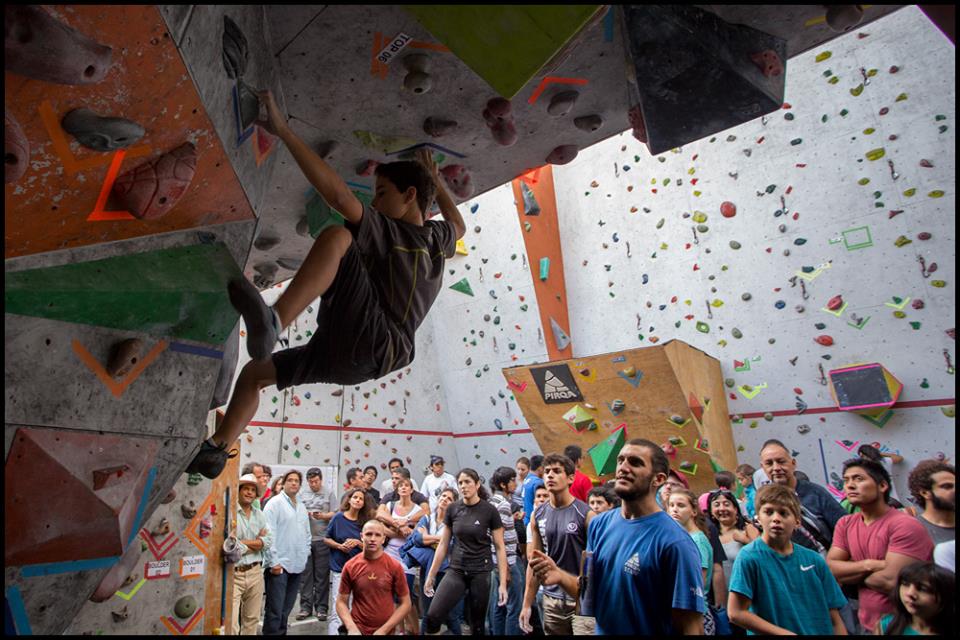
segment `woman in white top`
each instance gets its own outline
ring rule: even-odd
[[[741,548],[756,539],[760,534],[756,527],[746,521],[732,492],[725,490],[718,490],[710,493],[708,500],[708,516],[718,528],[719,538],[727,558],[722,564],[725,579],[728,585],[735,559]]]
[[[416,575],[416,568],[407,567],[400,556],[400,551],[413,531],[415,525],[424,514],[419,506],[413,503],[411,497],[413,486],[410,479],[402,477],[398,480],[396,491],[399,497],[397,501],[379,505],[378,516],[382,515],[389,516],[397,526],[387,528],[388,541],[384,551],[399,562],[404,568],[406,578],[410,594],[415,593],[413,588]],[[415,598],[410,597],[413,605],[404,621],[407,634],[419,634],[419,617]]]

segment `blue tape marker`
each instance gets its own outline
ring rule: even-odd
[[[818,438],[821,460],[823,468],[825,482],[826,486],[831,486],[830,479],[828,473],[824,452],[822,439]]]
[[[130,535],[126,544],[129,545],[135,538],[141,527],[141,520],[154,482],[157,474],[157,467],[152,467],[149,471],[134,520],[134,525],[131,531]]]
[[[385,155],[389,156],[403,154],[409,152],[428,147],[443,153],[462,159],[468,157],[467,156],[433,143],[421,143],[398,151],[387,154]]]
[[[32,635],[32,631],[19,589],[16,585],[6,588],[6,605],[9,616],[12,620],[16,628],[13,632],[18,635]],[[9,636],[10,632],[8,627],[10,620],[5,620],[5,627]]]
[[[25,566],[21,570],[21,575],[25,577],[39,577],[63,573],[69,573],[92,570],[111,567],[120,560],[120,556],[114,556],[110,557],[100,558],[85,560],[54,563],[49,563]]]
[[[372,191],[371,187],[367,185],[348,181],[346,181],[346,184],[351,187],[367,191]]]
[[[234,113],[236,121],[237,141],[237,147],[241,146],[252,134],[255,129],[252,125],[245,131],[242,130],[242,117],[240,109],[238,89],[237,85],[235,85],[232,90]]]
[[[612,42],[613,38],[614,18],[614,7],[611,7],[608,11],[604,19],[604,42]]]
[[[218,350],[192,345],[181,343],[171,342],[168,348],[172,351],[185,353],[222,360],[224,353]]]

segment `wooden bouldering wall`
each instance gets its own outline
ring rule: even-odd
[[[675,340],[662,345],[575,359],[502,369],[504,374],[543,453],[561,452],[566,445],[577,444],[585,450],[582,471],[595,480],[606,480],[613,476],[608,461],[605,473],[599,474],[588,451],[597,444],[598,464],[603,465],[603,443],[609,439],[615,441],[619,428],[625,427],[625,439],[644,437],[663,446],[671,459],[671,467],[685,474],[694,492],[712,490],[714,469],[733,469],[737,463],[719,361],[685,343]]]

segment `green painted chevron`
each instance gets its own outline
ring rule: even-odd
[[[10,313],[200,341],[213,344],[223,344],[236,322],[239,315],[228,302],[227,281],[242,274],[224,244],[213,244],[166,249],[59,266],[5,273],[5,312]]]

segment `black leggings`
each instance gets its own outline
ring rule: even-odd
[[[466,611],[471,629],[471,635],[485,635],[485,621],[490,594],[491,576],[489,570],[473,573],[458,569],[448,568],[443,579],[438,586],[426,617],[426,633],[433,634],[438,632],[443,622],[467,591],[469,592],[465,601]]]

